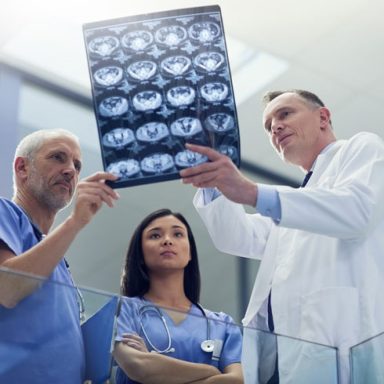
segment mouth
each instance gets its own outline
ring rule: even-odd
[[[161,252],[160,255],[166,257],[172,257],[176,255],[176,253],[172,251],[166,250],[168,251]]]
[[[55,183],[55,185],[57,185],[66,190],[71,194],[72,194],[72,188],[71,184],[63,180],[60,181]]]
[[[292,134],[288,134],[278,138],[277,143],[279,147],[284,147],[284,145],[288,138],[292,136]]]

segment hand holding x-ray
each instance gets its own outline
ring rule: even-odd
[[[205,156],[209,159],[209,162],[185,169],[179,172],[184,184],[191,184],[196,187],[203,188],[216,188],[229,199],[235,202],[255,206],[256,202],[257,190],[256,184],[242,174],[228,156],[225,155],[211,148],[197,145],[186,144],[187,149]]]

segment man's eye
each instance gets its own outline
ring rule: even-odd
[[[75,162],[74,166],[75,166],[76,171],[79,172],[81,171],[82,166],[80,162]]]
[[[57,160],[62,161],[64,160],[64,157],[60,154],[55,154],[54,153],[53,158]]]
[[[287,117],[290,113],[290,111],[284,111],[281,113],[281,117],[283,118]]]

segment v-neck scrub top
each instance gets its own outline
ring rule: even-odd
[[[219,362],[212,360],[212,353],[203,351],[200,344],[207,339],[207,320],[196,305],[192,305],[184,320],[176,324],[164,309],[158,308],[164,318],[170,333],[172,352],[164,353],[164,355],[190,362],[214,365],[222,372],[227,365],[241,362],[241,352],[242,338],[240,327],[234,323],[233,319],[227,314],[204,310],[209,321],[210,339],[220,339],[223,343],[221,354]],[[151,343],[158,351],[165,350],[169,344],[169,338],[161,317],[155,306],[152,302],[138,297],[130,298],[123,298],[120,314],[117,321],[117,332],[116,341],[121,341],[123,333],[132,333],[137,334],[144,339],[148,350],[152,351]],[[118,368],[116,374],[116,384],[131,384],[136,382],[128,378],[122,369]],[[140,314],[142,306],[153,306],[153,310],[146,311]],[[149,343],[142,330],[141,322],[150,341]]]

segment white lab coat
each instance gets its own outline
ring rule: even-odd
[[[337,347],[339,355],[339,378],[341,383],[349,383],[349,350],[351,346],[384,331],[384,301],[382,297],[384,290],[384,144],[378,136],[368,133],[359,133],[350,139],[337,141],[328,151],[318,156],[311,179],[305,188],[277,187],[281,204],[282,220],[278,226],[270,219],[257,214],[246,214],[242,206],[231,202],[222,196],[204,206],[201,189],[195,197],[194,204],[206,225],[216,247],[221,251],[246,257],[262,259],[247,311],[242,323],[246,326],[258,327],[257,316],[271,289],[272,295],[272,309],[276,333],[314,342]],[[282,382],[296,382],[290,361],[286,372],[280,377]]]

